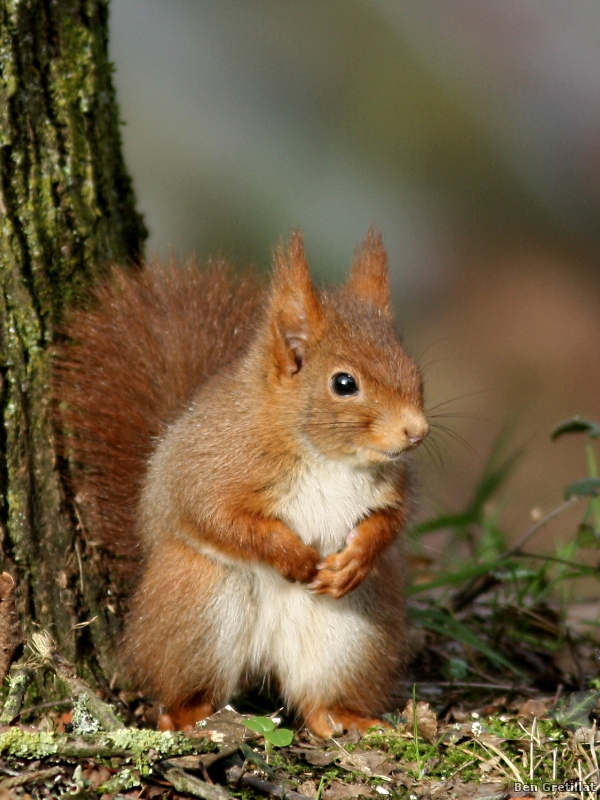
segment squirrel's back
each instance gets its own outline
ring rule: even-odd
[[[138,271],[115,269],[107,281],[95,291],[91,308],[74,311],[64,325],[69,341],[58,348],[55,363],[55,388],[65,451],[77,464],[74,490],[82,515],[87,540],[101,546],[125,571],[141,557],[136,550],[135,515],[147,462],[160,436],[208,375],[233,359],[246,345],[263,297],[263,289],[255,272],[237,273],[222,262],[211,262],[202,268],[190,261],[183,265],[153,263]]]

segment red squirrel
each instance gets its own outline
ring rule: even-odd
[[[141,575],[125,622],[121,661],[135,685],[166,707],[158,725],[164,729],[187,729],[219,708],[246,685],[268,678],[312,733],[324,739],[352,726],[363,732],[393,705],[393,692],[406,655],[401,534],[411,507],[407,455],[428,433],[421,374],[393,331],[385,251],[380,235],[372,230],[357,252],[344,286],[317,290],[311,280],[300,232],[275,250],[272,280],[266,287],[250,273],[240,275],[217,263],[200,270],[172,265],[130,273],[118,269],[96,293],[96,306],[73,314],[67,330],[73,341],[62,348],[58,367],[60,391],[65,402],[62,425],[69,430],[75,458],[82,466],[76,484],[91,537],[121,555],[142,548]]]

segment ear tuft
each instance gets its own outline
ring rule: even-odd
[[[346,283],[347,290],[358,298],[370,302],[379,307],[386,316],[391,316],[390,296],[387,263],[387,255],[383,242],[381,232],[375,228],[371,228],[361,246],[357,249],[350,274]]]
[[[320,302],[311,279],[305,255],[303,238],[300,231],[293,231],[290,236],[286,246],[280,241],[274,253],[274,269],[271,300],[271,326],[274,354],[280,373],[290,377],[300,371],[306,359],[311,345],[318,337],[322,321],[322,311]]]

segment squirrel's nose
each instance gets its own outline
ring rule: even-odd
[[[412,448],[416,446],[427,436],[429,430],[429,425],[425,417],[421,412],[410,410],[403,413],[404,432],[407,440]]]

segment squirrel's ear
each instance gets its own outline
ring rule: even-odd
[[[371,228],[361,246],[357,249],[350,274],[346,283],[347,290],[360,299],[369,301],[379,307],[387,316],[391,315],[390,297],[387,264],[387,255],[380,232],[376,228]]]
[[[286,248],[281,241],[274,252],[274,270],[270,311],[271,333],[273,338],[274,356],[281,373],[291,376],[298,372],[305,361],[308,349],[317,336],[322,324],[322,309],[311,279],[304,251],[303,237],[299,231],[294,231],[289,237]]]

